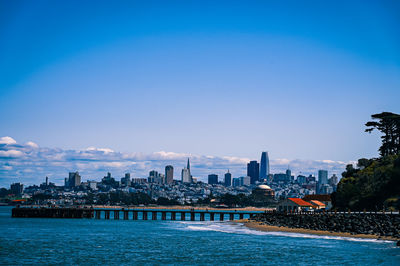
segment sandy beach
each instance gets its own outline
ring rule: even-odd
[[[354,234],[339,232],[322,231],[316,230],[297,228],[282,227],[276,226],[265,225],[260,223],[261,222],[249,221],[248,219],[238,220],[234,222],[242,223],[249,228],[267,232],[285,232],[305,234],[319,235],[334,236],[342,237],[361,238],[374,239],[394,241],[399,241],[400,239],[395,238],[391,237],[381,237],[377,235],[359,234]]]

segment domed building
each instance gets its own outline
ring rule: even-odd
[[[275,192],[269,186],[262,184],[263,185],[258,185],[252,192],[251,197],[253,201],[254,206],[263,207],[270,207],[276,204],[275,196]]]
[[[262,184],[260,185],[258,185],[252,192],[252,194],[256,196],[258,198],[263,198],[274,199],[275,195],[274,189],[273,191],[268,185]]]

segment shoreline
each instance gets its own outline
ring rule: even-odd
[[[342,232],[336,232],[306,229],[300,228],[294,228],[265,225],[255,221],[251,221],[247,219],[239,220],[233,222],[239,223],[243,223],[246,227],[257,230],[265,232],[282,232],[295,233],[312,235],[329,236],[333,236],[351,238],[356,238],[371,239],[391,241],[399,241],[400,239],[392,237],[381,237],[377,235],[359,234],[354,234]]]

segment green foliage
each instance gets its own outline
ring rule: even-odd
[[[370,121],[365,124],[368,128],[364,130],[370,133],[375,129],[379,130],[383,134],[381,137],[382,141],[382,145],[379,149],[380,154],[382,157],[390,155],[400,154],[400,115],[389,112],[384,112],[377,114],[371,116],[373,120],[379,120],[377,121]]]
[[[352,164],[346,167],[346,171],[342,175],[343,177],[339,183],[337,188],[337,192],[334,196],[335,200],[333,202],[338,209],[345,210],[349,209],[354,210],[378,210],[390,207],[398,209],[400,194],[400,155],[388,155],[378,159],[360,159],[358,162],[358,168],[353,168]]]

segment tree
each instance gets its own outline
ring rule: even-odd
[[[339,182],[336,193],[332,194],[333,202],[335,208],[342,210],[350,209],[355,210],[374,210],[386,208],[399,209],[400,205],[400,115],[388,112],[384,112],[370,116],[374,121],[366,122],[367,127],[366,132],[372,132],[375,128],[382,133],[382,145],[379,150],[381,157],[377,159],[358,159],[357,168],[347,164],[346,171],[342,173],[343,178]]]
[[[381,112],[383,113],[375,114],[371,115],[372,119],[377,121],[370,121],[365,124],[366,127],[365,132],[371,133],[375,129],[379,130],[383,134],[381,137],[382,141],[382,145],[379,149],[380,154],[382,157],[390,155],[400,154],[400,115],[389,112]]]

